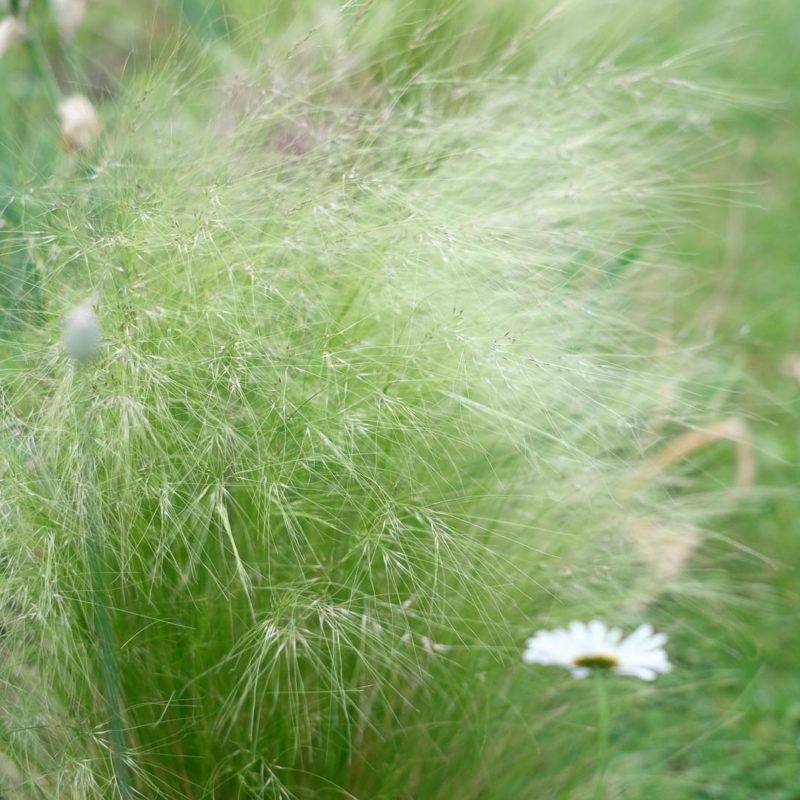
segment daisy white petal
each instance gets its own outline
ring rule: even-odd
[[[591,673],[591,669],[584,667],[576,668],[571,670],[572,676],[577,679],[584,679],[588,677]]]
[[[619,667],[614,670],[616,674],[640,678],[641,680],[650,681],[654,680],[657,676],[656,670],[643,667],[634,667]]]

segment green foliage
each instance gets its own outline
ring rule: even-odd
[[[116,37],[150,43],[152,59],[138,52],[126,71],[96,83],[106,133],[88,154],[61,153],[54,112],[23,51],[0,63],[9,92],[1,95],[3,221],[0,256],[3,309],[0,428],[3,648],[2,791],[11,798],[109,798],[115,791],[160,798],[426,798],[589,797],[594,790],[594,716],[584,689],[520,665],[521,641],[538,626],[606,613],[634,621],[660,588],[628,534],[643,517],[684,525],[726,505],[718,491],[696,500],[657,477],[641,481],[642,465],[672,434],[715,417],[726,396],[711,362],[682,347],[668,311],[679,227],[690,134],[675,136],[709,100],[667,65],[636,64],[641,22],[603,11],[589,31],[582,2],[558,15],[552,5],[515,2],[491,10],[483,3],[274,4],[263,18],[231,1],[220,15],[194,2],[160,9],[150,28],[130,32],[109,8],[92,11],[78,45],[117,64]],[[90,297],[106,337],[101,356],[89,366],[72,363],[58,344],[63,315]],[[679,680],[666,678],[667,694],[611,683],[612,706],[621,718],[646,705],[663,714]]]

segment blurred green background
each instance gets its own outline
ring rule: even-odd
[[[731,38],[714,56],[716,78],[750,98],[750,104],[733,104],[716,128],[719,140],[729,142],[727,157],[699,169],[698,180],[738,186],[745,193],[728,205],[710,205],[685,234],[684,246],[697,268],[694,301],[685,308],[686,322],[700,337],[709,337],[732,366],[741,367],[744,377],[735,404],[753,430],[758,454],[757,488],[734,515],[717,523],[718,537],[706,542],[690,566],[708,587],[700,597],[666,598],[661,607],[662,620],[682,631],[680,641],[700,690],[686,693],[648,721],[645,735],[664,742],[658,757],[669,759],[674,788],[655,782],[646,788],[653,797],[791,800],[800,796],[800,687],[798,623],[800,619],[800,491],[800,250],[797,233],[800,211],[800,6],[792,1],[691,4],[675,25],[692,25],[698,17],[727,19]],[[670,734],[679,728],[685,741],[677,745]],[[724,661],[724,678],[711,672]]]
[[[732,514],[720,519],[688,566],[688,574],[699,579],[659,598],[652,622],[672,631],[674,660],[684,677],[679,688],[662,695],[645,715],[619,720],[613,733],[619,753],[635,753],[636,763],[626,763],[624,754],[612,771],[620,796],[670,800],[750,799],[795,800],[800,797],[800,591],[797,578],[800,565],[800,256],[800,4],[795,0],[700,0],[670,4],[668,13],[654,19],[641,48],[642,58],[667,57],[695,46],[709,85],[723,87],[730,97],[722,114],[709,123],[708,156],[695,166],[695,186],[726,186],[731,190],[690,215],[676,245],[693,269],[682,274],[681,311],[689,337],[707,344],[730,365],[737,392],[731,404],[753,431],[758,459],[757,485]],[[185,24],[185,37],[225,41],[230,27],[224,13],[245,16],[264,12],[263,3],[232,0],[224,4],[187,0],[111,8],[102,38],[91,31],[80,35],[75,49],[91,54],[85,71],[98,99],[113,91],[118,71],[135,69],[136,56],[126,57],[125,37],[144,43],[152,30],[163,35],[165,51],[176,46],[175,30]],[[53,167],[44,132],[26,139],[24,153],[0,150],[0,177],[7,186],[25,186],[27,168],[45,173]],[[729,471],[730,452],[722,444],[692,459],[707,476],[709,491],[719,489]],[[486,2],[486,18],[500,43],[514,27],[514,2]],[[268,9],[276,25],[289,26],[310,4],[279,2]],[[0,137],[8,143],[21,120],[13,118],[9,96],[0,91]],[[384,69],[413,70],[404,41],[397,41],[395,62],[383,58]],[[60,68],[66,76],[80,62],[64,52]],[[455,58],[454,53],[414,53],[416,59]],[[19,285],[2,287],[17,298],[27,284],[22,271]],[[4,207],[5,220],[13,224],[14,204]],[[415,12],[436,14],[435,1],[428,13],[420,1]]]

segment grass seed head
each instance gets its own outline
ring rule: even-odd
[[[50,0],[50,8],[59,30],[61,36],[68,40],[74,38],[85,16],[87,8],[87,0]]]
[[[69,355],[77,361],[82,362],[91,361],[99,351],[102,340],[102,334],[99,322],[90,304],[88,302],[75,308],[65,316],[62,326],[62,341],[64,348]]]
[[[24,39],[26,35],[26,29],[24,24],[16,15],[10,15],[0,20],[0,57],[16,42]]]
[[[73,94],[64,98],[58,105],[58,113],[61,123],[61,134],[64,145],[70,150],[83,151],[89,150],[100,135],[101,129],[101,123],[93,104],[84,94]]]

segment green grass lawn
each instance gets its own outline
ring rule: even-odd
[[[699,178],[747,187],[747,203],[708,207],[682,241],[687,251],[696,254],[698,292],[686,322],[707,336],[743,376],[734,405],[749,420],[758,450],[758,480],[754,494],[740,504],[736,512],[711,525],[719,537],[708,540],[690,564],[690,574],[698,578],[698,593],[664,597],[658,610],[663,623],[682,631],[673,642],[690,688],[631,730],[618,732],[625,742],[641,736],[653,746],[653,778],[630,797],[791,800],[800,797],[800,640],[797,633],[800,614],[800,382],[787,365],[800,351],[800,64],[800,8],[793,2],[740,5],[732,15],[740,42],[719,54],[719,78],[766,102],[764,108],[733,108],[717,127],[717,137],[730,141],[731,155],[702,170]],[[704,10],[726,16],[727,4],[712,3]],[[664,782],[665,771],[674,779]]]

